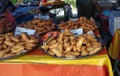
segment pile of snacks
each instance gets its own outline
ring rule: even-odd
[[[55,24],[51,22],[53,21],[49,20],[45,20],[39,19],[35,19],[31,21],[29,21],[20,25],[20,27],[31,29],[36,30],[39,34],[43,34],[52,30],[55,29]]]
[[[14,25],[13,25],[8,21],[4,18],[0,18],[0,33],[5,33],[11,30],[16,26]]]
[[[65,32],[59,34],[56,38],[49,38],[47,42],[42,46],[41,47],[49,54],[53,56],[64,58],[75,58],[80,57],[87,56],[97,53],[102,47],[101,43],[98,41],[92,36],[87,34],[83,34],[78,36],[74,36],[74,34],[68,30],[63,31]]]
[[[91,20],[92,19],[88,19],[85,17],[80,17],[79,19],[75,21],[71,21],[71,20],[67,22],[63,22],[57,26],[60,28],[58,29],[62,30],[69,29],[70,30],[75,29],[82,28],[85,33],[91,30],[95,30],[97,28],[96,23]]]
[[[21,53],[22,52],[26,50],[28,53],[28,51],[33,49],[38,43],[39,41],[36,37],[25,34],[27,33],[23,33],[20,35],[16,36],[15,37],[13,33],[7,33],[5,34],[1,34],[0,37],[0,58],[6,58],[7,57],[14,56]]]

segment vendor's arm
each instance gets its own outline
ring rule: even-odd
[[[93,1],[98,12],[99,13],[101,13],[101,8],[98,4],[96,0],[93,0]]]

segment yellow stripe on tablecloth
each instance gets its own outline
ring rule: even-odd
[[[90,56],[85,58],[81,58],[72,60],[68,60],[59,58],[55,58],[47,55],[27,55],[23,56],[16,58],[3,61],[2,64],[3,62],[18,63],[37,63],[52,64],[82,64],[97,65],[103,65],[106,60],[108,56],[106,55],[98,55]]]

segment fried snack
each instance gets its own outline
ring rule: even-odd
[[[90,51],[89,55],[93,54],[97,52],[101,49],[101,47],[97,47],[99,48],[96,48],[91,51]]]
[[[54,55],[55,55],[52,51],[48,51],[49,54],[53,56]]]
[[[0,50],[0,58],[2,58],[6,52],[5,50]]]
[[[62,30],[69,29],[69,30],[82,28],[85,33],[91,30],[95,30],[97,27],[95,23],[96,22],[94,22],[90,20],[85,17],[80,17],[78,20],[74,21],[69,20],[68,22],[63,22],[59,24],[59,29]]]
[[[75,45],[77,43],[76,40],[72,40],[70,41],[71,45]]]
[[[74,50],[72,51],[77,52],[77,48],[74,44],[73,49]]]
[[[0,50],[3,48],[1,44],[0,46]]]
[[[59,50],[61,49],[55,48],[51,50],[56,56],[61,57],[62,57],[62,52]]]
[[[32,29],[37,31],[37,33],[42,34],[43,34],[50,31],[55,29],[55,25],[51,20],[47,20],[37,19],[33,19],[33,20],[26,22],[20,25],[20,27],[27,28],[28,29]]]
[[[63,44],[59,44],[58,46],[58,50],[59,48],[62,53],[63,51]]]
[[[91,43],[87,43],[86,45],[87,47],[91,47]]]
[[[56,44],[49,46],[50,49],[56,48],[58,46],[57,42]]]
[[[38,43],[39,42],[37,38],[32,36],[30,36],[24,33],[22,35],[14,36],[14,34],[12,33],[8,33],[0,35],[0,42],[1,40],[0,45],[0,58],[2,58],[12,56],[19,54],[24,50],[28,51],[33,49]]]
[[[72,45],[68,47],[67,47],[65,51],[63,52],[65,53],[70,52],[72,50],[73,46]]]
[[[70,40],[74,40],[75,38],[75,36],[70,36]]]
[[[6,48],[8,49],[2,50],[0,52],[0,58],[2,58],[6,53],[10,51],[11,47]]]
[[[14,36],[14,33],[10,32],[11,33],[7,33],[4,35],[13,36]]]
[[[67,42],[63,44],[63,47],[66,48],[70,46],[70,44],[71,43]]]
[[[27,33],[22,33],[21,36],[24,41],[28,41],[29,40],[26,34]]]
[[[90,47],[86,49],[89,51],[89,52],[94,50],[94,48],[92,47]]]
[[[79,52],[82,45],[84,38],[85,37],[80,37],[82,38],[79,38],[78,42],[76,44],[77,49]]]
[[[11,41],[11,39],[9,35],[5,35],[5,38],[7,41]]]
[[[23,46],[27,43],[23,42],[20,42],[15,45],[19,46]]]
[[[81,46],[80,51],[83,51],[87,49],[87,47],[85,46]]]
[[[26,47],[24,48],[28,51],[34,49],[31,47]]]
[[[69,58],[75,58],[76,56],[68,53],[64,55],[66,56],[64,57]]]
[[[12,36],[10,37],[12,41],[16,42],[20,42],[20,40],[16,37]]]
[[[78,52],[69,52],[70,54],[75,56],[79,56],[81,54]]]
[[[36,45],[37,44],[27,43],[26,42],[26,47],[31,48],[35,47]]]
[[[2,42],[4,41],[0,40],[0,44],[4,43]]]
[[[89,55],[89,52],[85,50],[81,52],[81,56],[85,56]]]
[[[64,39],[64,43],[69,42],[70,41],[69,37],[65,37]]]
[[[27,43],[38,43],[39,42],[38,39],[30,39],[32,40],[27,40]]]
[[[52,45],[57,43],[57,40],[53,40],[51,41],[47,44]]]
[[[48,39],[46,40],[48,41],[45,40],[46,43],[52,42],[51,41],[55,38],[51,37]]]
[[[8,40],[4,41],[4,44],[11,47],[15,45],[15,43],[10,41],[6,41]]]
[[[83,34],[78,36],[74,36],[69,30],[65,30],[64,32],[60,33],[57,37],[52,39],[53,40],[48,41],[50,42],[45,44],[40,48],[43,48],[45,51],[46,52],[51,55],[63,58],[75,58],[84,56],[88,56],[93,54],[100,50],[102,47],[101,48],[101,43],[96,40],[95,38],[90,36],[91,35]],[[85,17],[83,20],[85,21]],[[69,23],[71,23],[70,21]]]
[[[15,46],[11,49],[11,53],[17,53],[24,50],[25,47],[23,46]]]
[[[40,47],[42,48],[46,51],[48,51],[49,47],[48,45],[44,45]]]
[[[17,55],[15,54],[7,53],[9,54],[5,54],[4,57],[4,58],[9,57]]]

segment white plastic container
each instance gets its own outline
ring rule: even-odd
[[[120,28],[120,11],[113,11],[110,13],[109,20],[109,29],[112,36],[113,36],[116,30],[116,29]]]

